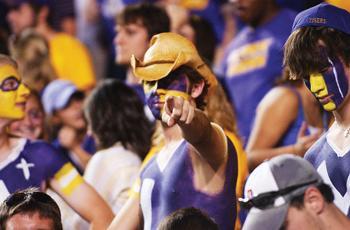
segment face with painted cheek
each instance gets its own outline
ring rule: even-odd
[[[27,99],[29,94],[29,90],[26,86],[21,83],[20,77],[16,68],[8,64],[0,65],[0,117],[8,119],[20,119],[24,117],[24,113],[25,103]]]
[[[166,95],[173,96],[178,96],[182,97],[186,100],[189,100],[190,96],[188,92],[189,92],[190,86],[189,80],[185,74],[180,74],[176,75],[171,73],[166,77],[157,81],[144,81],[143,84],[147,104],[155,118],[160,120],[165,100]]]
[[[323,71],[319,73],[314,73],[310,75],[309,79],[304,79],[305,84],[314,95],[321,104],[326,111],[333,111],[337,109],[341,104],[346,96],[348,92],[348,81],[344,69],[343,65],[339,59],[337,58],[332,59],[328,58],[329,66]]]

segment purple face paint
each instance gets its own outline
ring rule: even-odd
[[[339,106],[344,100],[348,92],[348,82],[347,78],[345,74],[344,68],[339,58],[334,58],[332,59],[328,58],[329,66],[326,70],[320,73],[322,76],[324,80],[325,88],[325,92],[327,92],[327,96],[329,96],[330,100],[334,103],[335,107],[334,109],[334,105],[332,110],[333,110],[339,107]],[[304,80],[304,81],[306,85],[313,94],[320,100],[319,95],[316,94],[322,94],[319,92],[314,92],[313,93],[311,80]]]
[[[189,97],[188,95],[189,83],[185,74],[176,75],[171,73],[166,77],[157,81],[147,82],[143,82],[146,99],[147,104],[155,118],[160,120],[165,98],[166,95],[183,96],[187,99]]]

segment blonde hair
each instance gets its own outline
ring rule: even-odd
[[[56,78],[56,74],[50,62],[49,53],[49,47],[47,42],[44,37],[37,33],[31,29],[23,31],[15,41],[14,40],[10,46],[11,57],[18,61],[19,65],[19,70],[23,77],[23,82],[31,88],[39,92],[51,81]]]
[[[7,64],[12,66],[16,68],[17,69],[18,67],[17,62],[9,56],[2,54],[0,54],[0,66]]]

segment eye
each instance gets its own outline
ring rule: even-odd
[[[1,86],[1,90],[4,91],[11,91],[16,90],[19,86],[20,83],[18,79],[13,76],[11,76],[7,78],[2,82]]]
[[[40,110],[32,109],[28,111],[28,114],[31,119],[41,119],[43,118],[43,114]]]
[[[143,81],[143,86],[145,93],[152,91],[156,86],[157,88],[157,81]]]

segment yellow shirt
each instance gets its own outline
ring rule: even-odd
[[[350,12],[350,1],[348,0],[327,0],[328,3],[336,6],[340,8],[342,8]]]
[[[96,81],[95,78],[92,61],[87,49],[80,41],[73,37],[64,33],[60,33],[53,37],[49,42],[50,50],[50,56],[51,62],[58,76],[58,78],[62,79],[69,80],[75,84],[80,90],[85,90],[90,89],[94,86]]]

